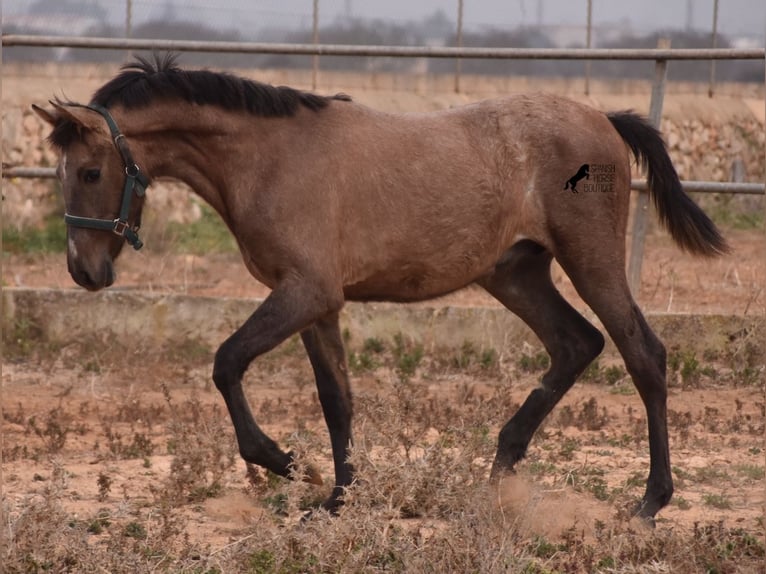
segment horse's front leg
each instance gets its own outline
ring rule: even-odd
[[[336,479],[335,486],[330,496],[322,506],[329,511],[334,513],[342,504],[340,498],[345,487],[349,485],[353,479],[353,469],[347,460],[351,437],[352,402],[347,370],[345,351],[342,340],[338,319],[339,314],[335,313],[319,320],[310,328],[302,332],[301,335],[315,374],[319,398],[330,434]]]
[[[281,283],[238,330],[221,345],[215,356],[213,379],[225,402],[233,423],[241,456],[246,461],[264,467],[278,475],[289,477],[292,470],[292,456],[280,449],[278,445],[261,430],[255,421],[242,388],[242,378],[249,365],[255,358],[272,349],[292,335],[309,327],[316,321],[329,314],[335,315],[342,305],[342,297],[333,295],[327,290],[305,280]]]

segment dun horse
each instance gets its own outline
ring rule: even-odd
[[[271,288],[271,294],[216,352],[212,377],[228,408],[243,459],[289,477],[294,460],[258,427],[243,393],[242,378],[250,362],[299,332],[312,366],[332,445],[336,484],[323,507],[335,512],[355,474],[346,457],[352,438],[352,400],[338,316],[346,300],[420,301],[477,283],[530,326],[550,353],[551,367],[501,432],[490,476],[500,478],[522,458],[537,427],[603,347],[604,336],[563,299],[552,283],[549,266],[555,257],[613,339],[646,407],[651,461],[646,491],[634,513],[651,521],[673,493],[666,422],[666,353],[632,298],[625,277],[625,233],[630,191],[630,153],[647,169],[651,195],[661,220],[681,249],[708,257],[726,252],[727,245],[711,221],[682,190],[659,132],[633,112],[604,113],[553,95],[518,95],[432,113],[390,114],[370,109],[343,96],[325,97],[285,87],[275,87],[223,73],[182,70],[168,57],[154,61],[138,60],[96,91],[89,105],[57,101],[35,111],[53,127],[49,140],[60,152],[58,174],[62,184],[68,224],[68,268],[75,282],[93,292],[111,285],[115,279],[113,264],[126,241],[139,249],[138,229],[148,183],[163,176],[182,180],[216,210],[236,238],[246,266],[254,278]],[[565,191],[586,165],[588,179]]]

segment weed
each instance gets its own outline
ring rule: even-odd
[[[695,476],[682,468],[677,466],[671,466],[672,473],[675,477],[676,482],[678,486],[682,486],[687,481],[696,481]]]
[[[581,429],[592,431],[600,430],[605,427],[609,420],[609,415],[604,407],[599,411],[597,400],[592,396],[589,400],[582,404],[581,409],[576,418],[576,426]]]
[[[87,528],[87,532],[91,534],[98,535],[102,534],[104,530],[111,526],[111,520],[108,511],[100,511],[88,524]]]
[[[477,366],[484,371],[492,369],[498,365],[498,354],[493,348],[479,349],[475,344],[470,341],[464,341],[458,352],[452,354],[450,361],[450,366],[454,369],[462,371],[468,371],[472,366]]]
[[[374,337],[366,338],[363,344],[363,351],[369,353],[380,354],[384,352],[386,348],[385,343],[380,338]]]
[[[106,438],[109,451],[113,458],[117,459],[122,458],[130,459],[143,458],[153,455],[155,447],[150,438],[143,433],[138,432],[134,432],[130,442],[125,443],[122,436],[119,432],[115,431],[109,421],[102,421],[103,430],[103,434]]]
[[[704,467],[700,467],[695,470],[694,480],[699,483],[719,483],[724,479],[728,479],[728,476],[724,470],[711,466],[706,466]]]
[[[268,574],[276,571],[277,558],[272,551],[263,549],[252,553],[247,561],[247,572],[254,574]]]
[[[465,369],[475,362],[478,354],[478,351],[475,345],[471,342],[466,340],[463,343],[458,353],[453,355],[452,362],[453,367],[457,369]]]
[[[98,493],[98,500],[102,502],[106,500],[110,491],[111,491],[112,481],[111,477],[105,472],[101,471],[97,477]]]
[[[561,458],[568,461],[573,459],[574,455],[577,450],[579,446],[579,442],[575,439],[571,438],[566,438],[562,443],[559,449],[558,453]]]
[[[707,505],[719,509],[731,509],[732,506],[729,497],[724,494],[709,494],[707,493],[703,495],[703,502]]]
[[[32,320],[24,316],[14,320],[12,327],[11,332],[7,334],[4,340],[4,352],[6,356],[13,361],[17,361],[29,358],[42,339],[43,335],[42,327]]]
[[[142,540],[147,538],[147,532],[145,526],[138,522],[132,521],[125,525],[123,532],[124,536],[135,539]]]
[[[407,343],[401,333],[394,334],[394,346],[392,351],[395,363],[395,369],[398,375],[402,379],[408,379],[414,375],[424,356],[424,350],[421,344],[417,344]]]
[[[609,367],[604,370],[604,376],[606,381],[608,385],[612,386],[624,378],[627,374],[622,366],[614,365]]]
[[[482,350],[479,362],[483,369],[488,370],[497,366],[499,361],[499,357],[497,351],[492,348]]]
[[[610,496],[608,489],[608,486],[605,479],[599,476],[589,476],[582,484],[582,488],[592,493],[597,500],[604,501],[609,500]]]
[[[552,557],[561,550],[560,546],[550,542],[543,536],[536,536],[530,544],[533,556],[543,559],[548,559]]]
[[[348,356],[348,364],[353,374],[359,374],[377,369],[380,365],[379,361],[377,361],[369,351],[363,351],[359,353],[351,351]]]
[[[599,381],[601,370],[599,360],[595,359],[588,365],[581,375],[581,379],[586,381],[595,382]]]
[[[530,355],[523,353],[517,364],[520,370],[524,372],[531,373],[543,371],[548,369],[550,365],[550,357],[546,352],[541,351],[533,355]]]
[[[64,448],[68,435],[72,430],[71,426],[72,422],[71,418],[63,409],[57,408],[50,410],[42,426],[38,424],[36,417],[30,417],[28,424],[31,430],[38,436],[43,439],[45,452],[51,454],[60,452]]]
[[[165,396],[169,411],[176,414],[167,426],[171,436],[168,442],[168,449],[174,457],[172,461],[167,487],[168,494],[176,503],[189,502],[199,502],[210,497],[217,496],[222,490],[222,481],[227,470],[232,467],[238,458],[231,430],[217,404],[212,408],[210,413],[205,413],[199,399],[194,397],[185,402],[177,411],[166,388]],[[186,417],[186,421],[177,415],[182,411]]]
[[[740,464],[734,466],[734,470],[739,474],[752,481],[760,481],[766,478],[766,470],[764,466],[752,464]]]

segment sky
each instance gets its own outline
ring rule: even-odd
[[[246,30],[276,28],[306,28],[311,26],[313,0],[131,0],[134,23],[170,15],[188,20],[205,22],[216,27],[244,30],[244,37],[250,36]],[[593,0],[593,26],[630,25],[636,32],[647,33],[659,28],[686,28],[688,24],[699,30],[710,30],[712,25],[714,0]],[[488,26],[510,29],[520,25],[561,25],[586,26],[587,0],[464,0],[464,22],[467,29]],[[375,18],[403,23],[424,18],[441,9],[450,20],[456,20],[458,0],[319,0],[320,23],[327,24],[344,15],[360,18]],[[766,34],[766,0],[719,0],[719,31],[730,36],[751,36],[759,40],[761,45]],[[35,3],[56,7],[59,11],[63,5],[96,3],[103,7],[115,24],[124,20],[128,0],[3,0],[3,18],[26,12]]]

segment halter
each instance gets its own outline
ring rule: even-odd
[[[134,161],[125,137],[120,131],[115,121],[107,109],[99,105],[91,104],[83,107],[93,110],[103,116],[109,128],[114,143],[122,158],[125,168],[126,177],[123,189],[122,202],[118,218],[111,220],[76,216],[66,213],[64,217],[67,225],[83,228],[110,231],[121,237],[137,251],[144,245],[138,236],[139,224],[131,226],[128,220],[133,194],[139,197],[143,197],[150,182]]]

